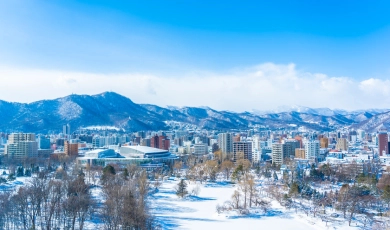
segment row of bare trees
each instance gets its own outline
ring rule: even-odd
[[[153,229],[153,219],[149,212],[149,208],[147,200],[150,184],[146,171],[131,166],[125,169],[120,173],[116,173],[115,169],[111,166],[107,166],[103,171],[102,189],[104,198],[102,209],[102,220],[105,226],[105,229],[110,229],[114,230],[119,229]]]
[[[69,176],[61,180],[50,179],[44,172],[41,172],[38,177],[34,177],[27,185],[21,187],[16,191],[2,192],[0,196],[0,202],[2,206],[0,210],[0,225],[2,229],[55,229],[59,228],[64,229],[83,229],[85,221],[91,214],[93,210],[94,204],[93,200],[89,192],[89,188],[82,175]]]
[[[104,168],[87,166],[86,170],[73,166],[66,169],[59,167],[55,172],[43,171],[35,175],[24,184],[12,191],[0,192],[0,229],[77,229],[81,230],[85,228],[86,221],[95,218],[104,224],[104,229],[153,229],[153,218],[149,213],[148,200],[148,194],[150,190],[150,186],[147,173],[133,165],[123,169],[109,165]],[[91,196],[93,190],[95,195]]]

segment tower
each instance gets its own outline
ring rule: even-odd
[[[378,147],[379,155],[382,156],[389,154],[388,143],[388,135],[386,131],[380,131],[378,135]]]

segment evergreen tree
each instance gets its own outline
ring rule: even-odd
[[[103,173],[101,179],[104,184],[109,178],[110,178],[116,174],[115,169],[112,165],[107,165],[107,166],[103,168]]]
[[[83,169],[80,169],[78,175],[79,176],[85,177],[85,172],[84,174]]]
[[[125,168],[122,174],[122,177],[126,180],[128,180],[129,176],[129,172],[127,168]]]
[[[382,196],[381,196],[383,200],[384,200],[388,203],[390,203],[390,185],[386,185],[383,190]]]
[[[11,181],[15,180],[16,179],[14,174],[12,173],[11,172],[8,176],[8,180]]]
[[[31,177],[31,169],[25,169],[25,171],[24,175],[27,177]]]
[[[183,180],[185,179],[181,179],[181,180],[178,184],[178,186],[176,190],[176,195],[182,198],[186,196],[188,193],[187,189],[187,185],[185,181]]]
[[[293,182],[290,188],[289,195],[295,195],[299,194],[301,190],[298,184],[299,183],[294,182],[294,184]]]
[[[275,171],[274,171],[273,175],[274,181],[277,181],[278,179],[278,177]]]
[[[235,180],[240,181],[241,177],[244,173],[243,165],[241,164],[237,166],[232,175],[232,179]]]
[[[114,175],[116,174],[115,169],[112,165],[107,165],[107,166],[103,168],[103,174],[109,174]]]
[[[24,171],[23,167],[18,167],[17,170],[16,176],[19,177],[25,176],[24,175]]]

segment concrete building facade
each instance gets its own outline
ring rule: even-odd
[[[8,142],[6,146],[5,144],[5,151],[4,151],[8,158],[11,158],[17,160],[21,160],[27,158],[33,158],[38,157],[38,144],[35,140],[35,134],[29,133],[13,133],[8,136]]]
[[[315,141],[309,141],[305,143],[305,155],[306,159],[311,160],[315,160],[319,157],[319,153],[320,145],[318,140],[313,140]]]
[[[228,154],[233,153],[233,135],[230,133],[221,133],[219,134],[218,135],[218,145],[220,149],[224,155]]]
[[[378,134],[378,151],[380,156],[384,156],[388,154],[389,154],[388,143],[388,136],[387,132],[383,131]]]
[[[252,162],[252,142],[234,142],[233,145],[233,158],[234,162],[235,162],[240,159],[246,159]]]

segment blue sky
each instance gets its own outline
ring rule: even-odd
[[[163,78],[178,77],[196,74],[201,78],[210,73],[214,75],[237,74],[237,70],[246,70],[265,63],[272,63],[279,65],[295,64],[295,69],[303,75],[321,73],[331,78],[346,77],[358,82],[364,81],[371,78],[386,81],[390,74],[390,13],[390,3],[386,1],[197,1],[69,1],[15,1],[0,1],[0,65],[8,71],[19,70],[61,71],[68,74],[76,72],[90,74],[151,74]],[[208,103],[198,101],[195,105]],[[341,107],[346,106],[341,104],[334,106]]]

